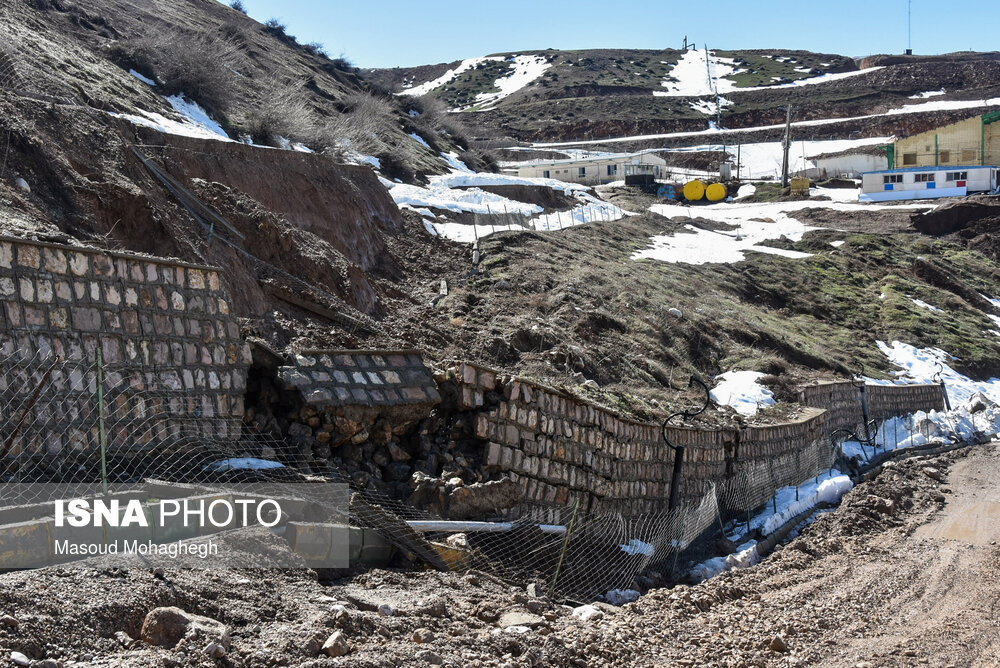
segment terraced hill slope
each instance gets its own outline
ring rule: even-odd
[[[1000,94],[1000,53],[973,53],[931,57],[872,57],[859,62],[847,56],[796,51],[766,50],[734,51],[694,49],[686,51],[668,50],[617,50],[545,51],[501,54],[433,66],[366,71],[371,78],[404,94],[431,94],[453,109],[471,113],[481,122],[514,139],[535,141],[583,139],[704,129],[711,119],[731,128],[781,123],[787,103],[796,105],[799,120],[870,115],[930,98],[935,102],[985,100]],[[927,111],[945,110],[949,106],[939,104]]]

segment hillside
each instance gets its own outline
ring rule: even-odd
[[[797,120],[859,117],[913,104],[914,100],[934,92],[933,102],[984,100],[1000,95],[1000,61],[996,53],[924,57],[871,57],[859,62],[845,56],[797,51],[765,50],[735,51],[671,50],[635,50],[547,51],[501,54],[433,66],[365,71],[372,79],[405,95],[431,94],[455,110],[473,115],[478,123],[493,128],[498,135],[521,141],[562,141],[701,130],[721,112],[722,125],[731,129],[783,123],[785,105],[795,105]],[[721,110],[716,107],[715,91],[721,96]],[[906,131],[923,131],[923,126]]]
[[[849,210],[799,217],[851,235],[835,237],[821,230],[780,242],[814,255],[804,263],[752,253],[739,262],[686,267],[630,258],[656,240],[680,230],[677,215],[708,229],[743,223],[681,207],[662,209],[653,198],[625,190],[590,190],[554,182],[508,179],[474,170],[486,164],[466,143],[456,119],[493,120],[532,105],[608,104],[621,114],[621,100],[672,105],[688,124],[704,127],[706,115],[692,108],[693,75],[669,76],[678,61],[692,68],[701,52],[544,52],[391,73],[407,84],[466,68],[436,92],[459,105],[499,74],[514,72],[514,83],[483,104],[496,109],[449,116],[425,99],[383,94],[386,71],[370,81],[348,64],[327,58],[316,45],[301,46],[277,24],[262,25],[213,0],[157,1],[138,7],[121,0],[100,0],[83,9],[56,0],[4,4],[6,44],[2,131],[10,140],[0,200],[6,233],[163,255],[225,267],[245,333],[282,350],[316,347],[414,347],[437,359],[464,358],[504,368],[641,411],[678,400],[669,378],[690,371],[708,377],[739,367],[793,379],[850,374],[862,359],[868,371],[885,374],[894,367],[874,343],[894,339],[946,347],[967,373],[998,374],[996,342],[978,340],[992,306],[968,301],[970,293],[989,293],[997,272],[992,261],[947,241],[932,245],[909,228],[907,213],[871,213],[872,228],[854,228]],[[859,71],[852,60],[831,55],[771,51],[716,54],[719,75],[732,59],[726,94],[740,107],[756,101],[774,115],[783,97],[834,91],[859,98],[878,80],[883,98],[944,85],[923,65],[911,64]],[[950,328],[929,330],[905,299],[877,301],[882,288],[936,302],[961,301]],[[973,98],[985,92],[992,61],[962,59],[951,68],[950,96]],[[189,58],[179,70],[163,54],[179,58],[214,53],[225,65],[205,71]],[[570,131],[558,113],[534,120],[547,133]],[[180,200],[149,165],[181,184],[190,197]],[[606,277],[615,275],[642,289],[625,296]],[[788,80],[829,76],[829,83],[786,88]],[[961,289],[927,279],[927,275],[954,275]],[[739,214],[742,220],[776,215],[765,207]],[[913,267],[918,255],[938,269],[923,274]],[[795,284],[816,289],[793,290],[783,282],[790,270],[798,275]],[[619,94],[579,97],[588,85]],[[473,267],[469,242],[478,241],[480,264]],[[676,306],[686,315],[679,320],[663,315]],[[18,189],[14,177],[26,180],[30,194]],[[587,226],[560,232],[570,222]]]

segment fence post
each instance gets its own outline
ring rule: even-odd
[[[569,540],[574,526],[579,506],[579,498],[574,505],[574,509],[564,537],[559,557],[550,587],[549,594],[549,598],[554,598],[558,578],[568,545]]]
[[[685,445],[673,445],[674,455],[674,461],[668,506],[668,510],[673,510],[676,506],[680,483],[680,478],[682,473],[683,459],[685,449]]]
[[[102,348],[99,340],[96,347],[97,375],[97,392],[99,427],[99,432],[102,488],[105,496],[108,492],[107,457],[107,444],[105,420],[104,405],[103,372]]]

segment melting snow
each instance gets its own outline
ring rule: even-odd
[[[187,101],[180,94],[164,98],[181,117],[182,120],[171,119],[157,113],[139,110],[137,114],[129,114],[109,112],[112,116],[126,120],[134,124],[151,128],[168,134],[203,139],[209,139],[223,141],[232,141],[217,122],[212,119],[205,110],[196,103]]]
[[[941,309],[925,302],[919,299],[913,298],[911,296],[911,301],[916,305],[921,308],[936,312],[943,312]]]
[[[838,248],[842,246],[845,242],[844,240],[837,240],[830,242],[830,245],[836,248]]]
[[[408,137],[410,137],[425,147],[429,149],[431,148],[429,144],[422,137],[415,133],[409,133]]]
[[[448,153],[440,153],[441,157],[447,162],[452,169],[460,173],[474,173],[465,163],[458,158],[458,154],[454,152],[450,152]]]
[[[651,247],[633,254],[633,259],[653,259],[671,263],[695,264],[743,262],[747,251],[773,254],[795,259],[810,257],[809,253],[758,245],[764,241],[784,237],[793,242],[799,241],[805,232],[814,229],[797,221],[789,213],[805,208],[815,207],[848,212],[886,208],[892,205],[873,205],[848,202],[807,201],[756,203],[721,203],[709,206],[692,207],[675,204],[655,204],[649,210],[669,218],[680,217],[696,217],[723,223],[734,229],[728,230],[705,230],[692,225],[684,226],[688,233],[653,236]],[[934,208],[934,205],[915,205],[907,208]],[[892,206],[898,211],[902,207]]]
[[[795,516],[822,503],[836,504],[854,485],[848,476],[835,469],[823,472],[815,478],[807,479],[797,486],[788,486],[777,490],[761,512],[750,520],[750,530],[759,529],[765,535],[769,535]],[[760,561],[756,540],[750,540],[740,545],[735,554],[709,559],[698,564],[690,570],[690,574],[697,579],[706,579],[729,570],[750,567]],[[736,539],[747,527],[746,522],[732,522],[727,532],[729,539]]]
[[[974,381],[954,370],[948,363],[953,357],[941,349],[933,348],[918,349],[914,346],[894,340],[890,346],[879,340],[877,345],[893,364],[902,369],[894,373],[898,378],[907,382],[925,383],[934,382],[939,371],[941,379],[945,382],[951,402],[955,405],[965,402],[974,394],[981,393],[1000,404],[1000,378],[993,378],[987,381]]]
[[[155,86],[158,84],[156,82],[133,69],[129,69],[129,74],[146,84],[150,86]]]
[[[498,92],[478,93],[475,105],[484,110],[492,109],[496,103],[518,91],[540,77],[551,65],[544,56],[530,55],[516,55],[511,62],[513,70],[493,83]]]
[[[710,393],[712,400],[719,404],[731,406],[739,413],[746,416],[755,415],[761,407],[775,404],[772,391],[757,383],[765,374],[753,371],[731,371],[714,377],[720,381]]]
[[[935,91],[930,91],[919,93],[915,95],[909,96],[908,100],[909,99],[926,99],[932,97],[943,95],[947,92],[945,89]]]
[[[407,88],[401,91],[400,95],[421,96],[426,94],[437,88],[446,84],[453,80],[457,76],[473,68],[482,63],[490,61],[498,61],[503,60],[503,57],[481,57],[463,60],[455,69],[450,69],[438,78],[424,83],[418,86]]]
[[[702,49],[687,50],[668,74],[670,78],[660,83],[667,91],[654,91],[654,96],[681,97],[694,97],[718,93],[723,94],[733,92],[766,90],[827,83],[861,75],[879,70],[882,67],[874,67],[863,70],[842,73],[826,74],[801,79],[784,84],[752,87],[738,87],[735,81],[726,77],[746,71],[737,68],[735,60],[717,56]],[[709,76],[709,68],[716,81],[712,81]],[[808,72],[808,69],[799,69],[800,72]]]

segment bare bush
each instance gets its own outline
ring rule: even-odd
[[[248,12],[244,4],[241,0],[233,0],[229,6],[233,9],[242,13],[246,15]]]
[[[276,146],[281,146],[280,138],[303,143],[308,145],[318,141],[318,128],[315,115],[303,91],[301,82],[285,82],[266,87],[268,92],[261,104],[246,112],[243,124],[244,128],[255,143]]]
[[[159,81],[165,94],[183,94],[214,114],[224,115],[235,94],[234,70],[242,63],[242,54],[237,44],[225,39],[202,33],[192,33],[170,30],[115,45],[111,51],[111,58],[121,66],[134,69]]]
[[[394,100],[384,96],[358,91],[347,96],[343,101],[344,112],[328,119],[321,131],[328,149],[335,153],[349,150],[368,155],[376,155],[385,151],[391,143],[389,139],[398,125],[397,117],[398,109]]]

